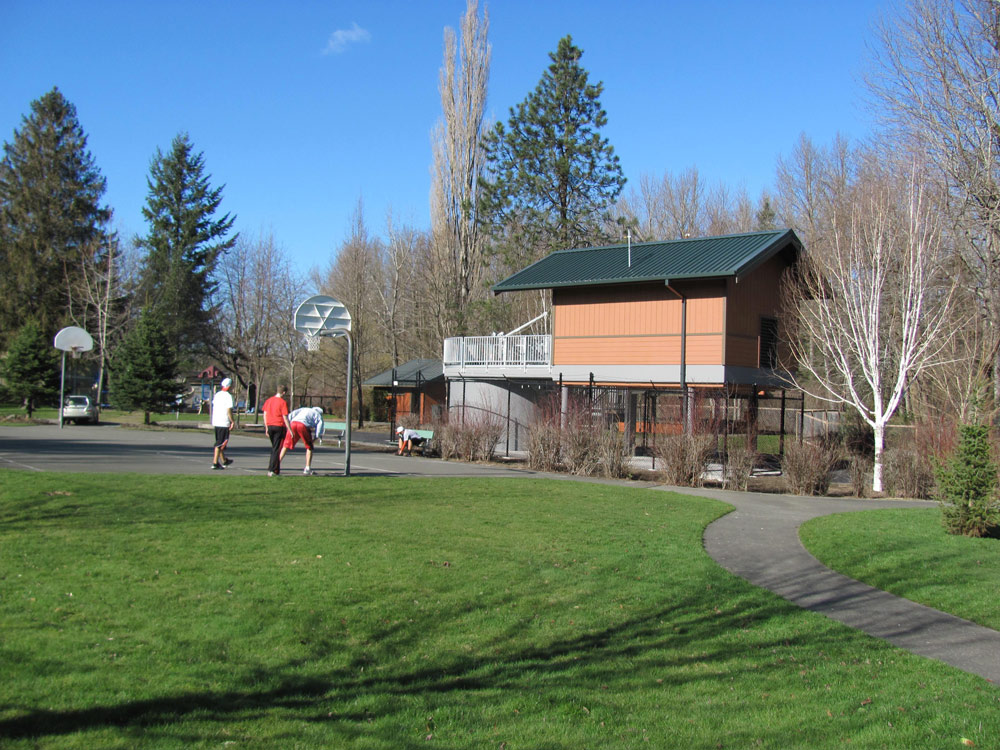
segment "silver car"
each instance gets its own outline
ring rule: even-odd
[[[62,417],[64,421],[72,421],[78,424],[82,422],[96,424],[98,421],[98,411],[96,406],[87,395],[71,395],[66,397],[62,411]]]

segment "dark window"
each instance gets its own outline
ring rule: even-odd
[[[778,338],[778,323],[776,318],[761,318],[760,331],[760,344],[759,367],[773,369],[778,366],[778,354],[777,350]]]

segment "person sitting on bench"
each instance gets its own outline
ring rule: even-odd
[[[399,426],[396,431],[399,441],[397,455],[412,455],[412,448],[415,446],[422,446],[426,439],[421,437],[417,431]]]

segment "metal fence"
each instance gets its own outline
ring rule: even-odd
[[[710,389],[648,388],[591,385],[563,387],[559,382],[537,387],[534,419],[560,420],[564,426],[568,420],[595,428],[612,428],[622,431],[637,455],[652,455],[658,436],[692,432],[717,435],[721,451],[726,452],[731,438],[737,438],[741,444],[751,443],[759,453],[783,455],[787,440],[816,439],[840,430],[842,414],[838,411],[806,409],[804,396],[800,391],[738,387]],[[505,422],[505,432],[498,449],[507,453],[526,450],[531,421],[516,417],[500,408],[461,403],[442,417],[464,421],[488,414]]]

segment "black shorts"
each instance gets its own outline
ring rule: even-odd
[[[214,448],[226,448],[230,435],[230,429],[227,427],[221,427],[217,426],[214,428],[215,432],[215,441]]]

